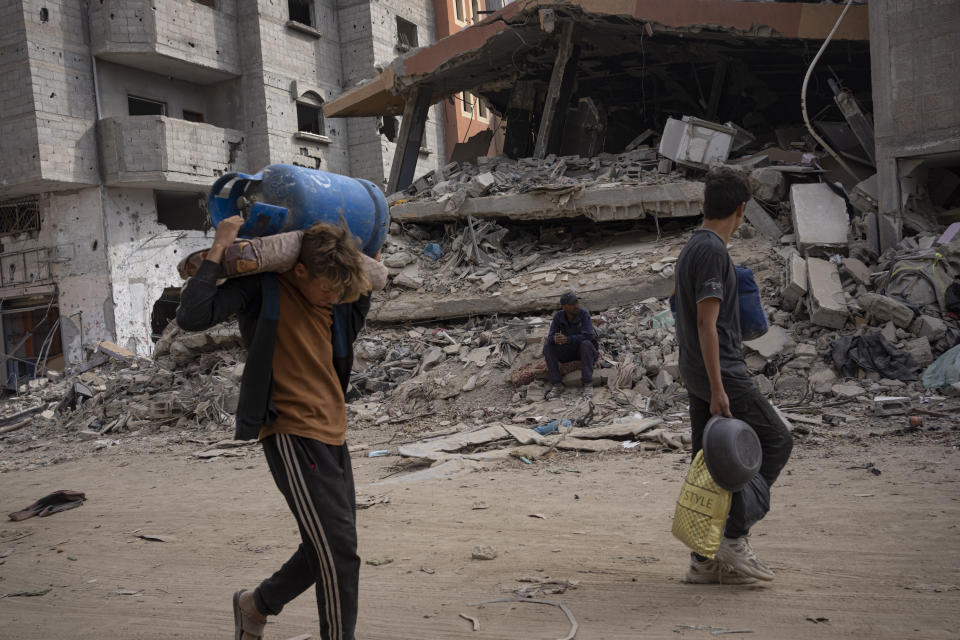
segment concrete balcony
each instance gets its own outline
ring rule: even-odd
[[[100,120],[102,153],[107,185],[162,189],[194,189],[198,186],[209,188],[216,178],[228,172],[248,169],[244,134],[240,131],[161,116],[118,116]]]
[[[240,76],[240,67],[236,0],[216,0],[216,8],[191,0],[103,0],[89,3],[92,51],[97,58],[199,84],[209,84]]]

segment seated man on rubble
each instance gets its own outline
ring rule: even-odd
[[[548,333],[543,352],[551,385],[546,394],[546,400],[563,394],[563,385],[560,364],[579,360],[581,364],[581,378],[585,397],[592,397],[593,371],[598,355],[596,335],[589,312],[579,307],[578,298],[574,292],[567,292],[560,299],[561,309],[555,313]]]

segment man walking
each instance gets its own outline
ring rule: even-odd
[[[287,562],[253,591],[239,590],[234,595],[235,640],[256,640],[262,637],[267,615],[278,615],[284,606],[313,585],[315,589],[320,619],[320,636],[325,640],[354,640],[360,561],[357,551],[354,485],[350,457],[345,440],[346,422],[345,397],[352,361],[352,343],[362,326],[369,306],[370,282],[364,270],[364,261],[348,228],[318,224],[305,231],[299,260],[292,270],[279,275],[268,273],[233,279],[218,287],[224,250],[235,240],[244,220],[236,215],[218,224],[213,245],[204,262],[183,289],[177,315],[178,325],[187,330],[203,330],[237,314],[248,355],[243,375],[237,417],[236,439],[260,439],[275,483],[284,496],[298,524],[303,542]]]
[[[572,292],[564,293],[560,300],[561,309],[554,314],[543,351],[551,387],[546,394],[546,400],[563,394],[563,384],[559,364],[579,360],[581,364],[581,376],[584,397],[592,397],[593,371],[598,355],[596,335],[589,312],[585,309],[579,307],[578,297]]]
[[[792,449],[792,438],[786,426],[766,399],[761,395],[748,371],[742,353],[737,276],[726,246],[742,221],[750,191],[745,179],[731,170],[713,170],[707,177],[704,196],[704,222],[686,244],[679,257],[675,274],[676,334],[680,349],[679,368],[689,394],[693,455],[701,449],[704,429],[711,416],[720,415],[737,418],[749,424],[759,436],[764,459],[759,473],[745,488],[734,493],[723,539],[713,560],[692,553],[686,582],[742,584],[759,580],[772,580],[775,574],[755,556],[747,537],[751,527],[769,512],[769,490],[788,460]]]

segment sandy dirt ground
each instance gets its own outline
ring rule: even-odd
[[[477,601],[510,597],[525,576],[579,581],[577,588],[543,598],[568,605],[579,623],[578,640],[645,638],[712,638],[726,631],[750,632],[749,638],[960,638],[960,459],[954,442],[917,434],[860,444],[846,442],[826,447],[800,446],[774,491],[774,511],[754,530],[753,548],[778,573],[775,582],[758,586],[694,586],[681,583],[688,555],[669,533],[674,500],[687,465],[686,455],[636,452],[582,456],[568,454],[529,466],[517,461],[451,479],[388,487],[372,484],[389,473],[393,458],[358,458],[354,461],[359,494],[390,499],[358,513],[360,550],[365,561],[389,556],[392,563],[362,566],[359,640],[454,638],[548,640],[565,637],[569,625],[559,608],[526,603],[468,606]],[[89,499],[82,507],[46,518],[0,523],[0,594],[50,589],[44,596],[0,598],[0,639],[103,639],[232,638],[231,595],[237,587],[251,587],[281,564],[298,541],[294,522],[272,483],[260,450],[250,448],[242,457],[198,461],[184,444],[162,451],[135,453],[106,450],[61,464],[0,474],[0,508],[9,513],[58,488],[85,490]],[[267,626],[270,640],[318,632],[314,594],[308,591]],[[499,556],[490,562],[470,559],[474,545],[493,545]],[[164,536],[166,543],[138,539],[139,532]],[[460,613],[479,619],[479,632]],[[862,468],[870,462],[881,474]]]

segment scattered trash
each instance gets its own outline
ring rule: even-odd
[[[475,632],[480,630],[480,623],[478,619],[467,615],[460,612],[459,617],[466,620],[472,624],[472,630]]]
[[[174,541],[174,538],[167,536],[151,534],[137,534],[136,537],[145,540],[149,541],[162,542],[169,542]]]
[[[368,457],[372,458],[377,457],[382,457],[391,455],[389,450],[376,450],[369,452]]]
[[[44,497],[20,511],[9,514],[9,519],[15,521],[22,521],[36,516],[45,517],[67,510],[81,506],[85,500],[85,496],[83,492],[67,490],[59,490]]]
[[[366,560],[366,564],[377,567],[392,563],[395,560],[389,556],[377,556]]]
[[[538,604],[551,606],[560,608],[567,617],[571,626],[568,634],[558,640],[574,640],[579,626],[571,610],[563,604],[545,600],[521,598],[506,598],[504,599],[497,599],[489,600],[473,603],[468,603],[468,606],[477,606],[481,607],[486,605],[500,603],[515,603]]]
[[[37,590],[12,592],[4,594],[0,597],[4,598],[21,597],[39,597],[45,595],[53,590],[50,588]]]
[[[428,243],[424,248],[423,255],[428,258],[435,261],[440,259],[445,255],[442,249],[437,243]]]

